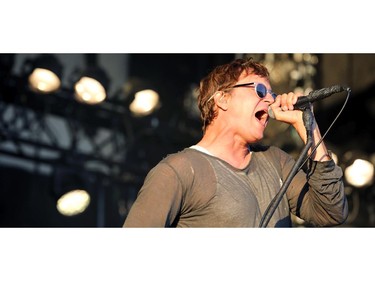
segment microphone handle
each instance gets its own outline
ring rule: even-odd
[[[341,86],[339,85],[335,85],[327,88],[323,88],[319,90],[315,91],[313,91],[308,95],[310,102],[314,102],[314,101],[323,99],[335,93],[338,93],[346,90]]]
[[[303,110],[305,109],[308,104],[325,98],[335,93],[341,92],[346,90],[345,88],[339,85],[335,85],[330,87],[321,89],[320,90],[312,91],[309,95],[305,96],[300,96],[294,106],[294,109]],[[275,117],[274,113],[270,107],[268,107],[268,114],[271,118],[275,119]]]
[[[304,110],[305,108],[309,103],[314,101],[313,99],[308,96],[301,96],[299,97],[298,97],[297,101],[294,105],[294,110],[298,109],[300,110]]]

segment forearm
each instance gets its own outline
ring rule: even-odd
[[[312,161],[313,160],[322,162],[323,161],[328,161],[332,159],[328,150],[323,141],[322,141],[314,152],[311,156]],[[313,144],[311,149],[308,151],[309,155],[312,151],[318,144],[322,137],[318,126],[315,119],[314,120],[312,127],[313,132],[312,135]],[[304,143],[306,144],[307,142],[307,132],[305,126],[303,122],[299,122],[293,125],[299,135]]]
[[[304,219],[316,226],[332,226],[341,224],[346,220],[348,213],[348,204],[345,195],[344,185],[342,181],[342,172],[341,168],[335,165],[333,161],[327,161],[325,162],[312,162],[312,165],[308,181],[309,189],[301,205],[300,212]]]

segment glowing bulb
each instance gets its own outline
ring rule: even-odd
[[[345,175],[347,182],[356,187],[362,187],[371,184],[373,179],[374,173],[374,168],[373,164],[368,161],[360,159],[356,159],[351,166],[347,167],[345,171]]]
[[[158,93],[150,89],[146,89],[138,92],[135,95],[134,101],[131,103],[129,107],[132,112],[137,115],[144,116],[148,115],[149,114],[153,111],[154,111],[157,106],[159,103],[159,97]]]
[[[88,193],[86,191],[82,190],[73,190],[63,195],[57,202],[57,208],[60,213],[66,216],[71,216],[76,215],[85,211],[88,206],[90,202],[90,197]]]
[[[79,101],[85,103],[92,104],[96,104],[102,102],[106,97],[106,93],[104,87],[96,80],[92,78],[87,77],[83,77],[76,83],[75,88],[75,98]]]
[[[60,88],[61,82],[57,75],[51,71],[46,69],[39,68],[35,68],[29,77],[29,82],[32,89],[37,92],[44,93],[50,93]]]

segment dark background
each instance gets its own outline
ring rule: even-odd
[[[201,138],[201,125],[193,101],[189,98],[193,88],[199,84],[200,79],[216,66],[228,62],[237,57],[250,56],[263,60],[267,54],[90,54],[107,73],[110,80],[109,96],[105,103],[95,106],[81,105],[69,98],[59,98],[72,95],[73,73],[86,65],[88,54],[56,54],[64,66],[63,86],[58,95],[37,95],[26,88],[24,76],[25,61],[39,54],[0,54],[0,160],[0,226],[7,227],[121,227],[147,172],[166,155],[196,143]],[[326,137],[326,143],[333,152],[338,155],[339,163],[344,170],[353,157],[362,157],[374,160],[374,122],[375,102],[373,93],[375,85],[375,54],[313,54],[319,60],[313,64],[314,70],[310,76],[292,80],[287,74],[286,79],[273,82],[273,89],[278,93],[292,90],[297,85],[303,86],[309,82],[314,89],[340,84],[350,86],[352,92],[346,107]],[[157,88],[161,96],[162,106],[155,115],[143,118],[134,118],[126,109],[126,96],[122,89],[134,78],[146,80]],[[84,213],[71,217],[64,217],[57,212],[55,205],[55,194],[62,182],[74,176],[80,175],[92,195],[92,202]],[[374,185],[360,189],[354,188],[346,183],[350,205],[350,216],[344,226],[375,226]],[[346,94],[337,94],[315,104],[314,111],[322,133],[326,131],[344,104]],[[294,138],[293,131],[279,124],[270,122],[264,142],[276,144],[297,156],[302,146]],[[278,71],[288,74],[301,67],[301,63],[295,62],[292,54],[273,54],[275,58],[274,66],[271,70],[271,77]],[[58,172],[62,175],[58,181],[56,176]],[[102,133],[108,136],[103,139]]]

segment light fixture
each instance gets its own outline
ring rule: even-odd
[[[57,91],[61,87],[62,65],[57,58],[53,55],[43,54],[32,60],[28,60],[25,64],[25,66],[30,68],[26,70],[29,87],[35,92],[40,93],[51,93]]]
[[[90,203],[90,196],[87,191],[80,189],[75,189],[68,192],[63,195],[58,199],[56,207],[60,213],[66,216],[73,216],[81,213],[84,212]]]
[[[82,75],[80,79],[76,82],[74,87],[75,91],[74,95],[77,101],[88,104],[96,104],[100,103],[104,101],[107,95],[106,91],[109,83],[109,80],[106,75],[104,71],[99,68],[95,69],[90,69],[85,71]]]
[[[88,207],[91,200],[90,195],[87,190],[87,186],[84,186],[87,184],[83,178],[75,172],[70,170],[64,169],[57,169],[55,172],[54,192],[56,201],[56,207],[60,214],[67,216],[74,216],[84,212]]]
[[[130,103],[129,108],[132,113],[137,116],[146,116],[153,112],[159,103],[159,96],[157,92],[151,89],[144,89],[146,90],[142,90],[135,93],[133,101]]]
[[[94,105],[103,102],[106,98],[109,85],[109,79],[105,71],[101,68],[99,66],[97,62],[97,56],[94,54],[88,54],[85,56],[86,60],[86,68],[80,75],[75,83],[74,88],[75,91],[74,96],[77,101],[84,103]]]
[[[131,78],[123,85],[123,90],[126,100],[126,104],[133,116],[138,117],[142,117],[147,116],[151,114],[160,108],[161,104],[160,97],[155,85],[152,85],[152,83],[144,79],[136,78]]]
[[[354,186],[355,187],[361,188],[369,185],[372,184],[374,176],[374,165],[370,162],[366,160],[362,159],[355,159],[353,163],[345,169],[345,177],[348,183]]]

